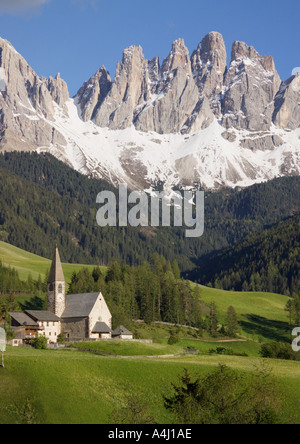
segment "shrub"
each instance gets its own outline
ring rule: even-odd
[[[284,343],[274,342],[270,342],[272,343],[267,343],[262,345],[260,351],[260,355],[264,358],[278,359],[289,360],[297,360],[297,355],[292,349],[290,344]]]
[[[179,342],[180,341],[179,334],[178,332],[171,331],[171,332],[168,342],[169,345],[173,345]]]
[[[58,335],[57,337],[57,341],[60,345],[61,344],[65,342],[65,338],[63,334],[62,333]]]
[[[46,350],[47,348],[47,339],[45,336],[37,335],[35,338],[31,339],[30,344],[33,348],[40,350]]]

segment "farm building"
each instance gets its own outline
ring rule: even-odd
[[[133,338],[133,333],[132,333],[127,329],[123,326],[122,325],[120,326],[112,332],[112,336],[114,339],[125,340],[132,340]]]

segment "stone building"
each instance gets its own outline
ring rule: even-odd
[[[114,339],[123,340],[132,340],[133,338],[133,333],[131,332],[123,326],[122,325],[120,326],[112,332],[112,336]]]
[[[9,313],[12,319],[12,327],[19,330],[22,329],[22,333],[26,341],[36,334],[45,335],[50,343],[56,343],[58,336],[62,334],[66,339],[73,340],[98,339],[110,339],[112,336],[112,317],[109,309],[101,292],[97,293],[91,293],[70,295],[66,295],[66,285],[58,249],[56,248],[49,275],[47,287],[47,311],[37,311],[27,310],[22,313]]]

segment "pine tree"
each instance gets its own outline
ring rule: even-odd
[[[235,338],[239,332],[239,326],[237,314],[234,308],[235,307],[230,306],[227,311],[226,322],[226,331],[228,336]]]
[[[211,333],[213,336],[216,335],[218,326],[218,317],[217,308],[215,302],[212,302],[210,306],[209,325],[209,329]]]

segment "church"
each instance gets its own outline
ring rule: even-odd
[[[23,312],[9,313],[12,320],[12,326],[16,333],[24,340],[29,339],[37,334],[45,336],[49,343],[57,343],[59,334],[68,340],[105,339],[112,339],[112,316],[103,296],[102,293],[93,293],[66,295],[66,285],[58,248],[56,248],[49,275],[47,287],[47,311],[43,311],[27,310]]]

